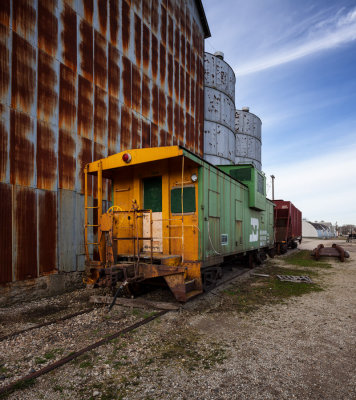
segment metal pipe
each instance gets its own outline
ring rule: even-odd
[[[274,200],[274,182],[275,176],[273,175],[271,175],[272,181],[272,200]]]

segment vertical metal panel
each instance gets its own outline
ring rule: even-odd
[[[142,115],[146,118],[150,119],[151,117],[151,85],[152,81],[144,74],[143,76],[142,83]]]
[[[103,144],[107,144],[107,93],[99,87],[95,86],[94,110],[94,141]]]
[[[142,120],[139,115],[133,112],[132,115],[132,148],[142,148]]]
[[[174,130],[173,127],[173,101],[171,97],[168,97],[167,100],[167,125],[168,135],[167,140],[169,144],[172,144],[172,138]]]
[[[142,120],[142,147],[144,148],[151,147],[151,126],[150,122],[146,120]]]
[[[159,146],[167,146],[167,131],[163,129],[160,129],[159,138]]]
[[[57,267],[57,193],[50,191],[43,191],[39,190],[37,193],[38,199],[38,234],[39,262],[39,273],[41,275],[55,271]]]
[[[173,55],[170,53],[168,53],[167,58],[167,68],[168,70],[167,75],[167,79],[168,93],[171,98],[173,95],[173,80],[174,82],[173,74],[173,70],[174,66],[173,61]]]
[[[94,75],[95,85],[100,86],[102,89],[107,90],[107,42],[105,38],[99,33],[95,30],[94,37]]]
[[[151,46],[150,42],[151,42],[150,38],[151,36],[149,28],[146,24],[143,24],[142,41],[142,54],[143,68],[145,72],[145,73],[149,73],[150,63],[150,50]]]
[[[159,60],[160,76],[160,84],[163,89],[165,87],[166,79],[166,48],[162,45],[164,44],[160,44],[160,56]]]
[[[37,212],[36,189],[17,186],[15,188],[14,221],[15,219],[14,231],[15,243],[14,241],[15,269],[15,274],[16,280],[23,280],[37,277]]]
[[[158,1],[154,1],[152,0],[151,7],[151,28],[156,35],[158,31],[159,18],[158,11],[159,3]]]
[[[132,106],[133,110],[141,114],[142,112],[141,106],[142,100],[142,74],[140,70],[136,66],[132,65]]]
[[[131,107],[132,83],[131,77],[132,75],[131,67],[131,63],[129,59],[128,58],[124,56],[122,59],[122,72],[121,79],[123,87],[123,100],[125,104],[127,107]]]
[[[184,69],[185,63],[185,38],[183,32],[180,36],[181,45],[180,46],[181,61],[181,65]]]
[[[121,107],[121,151],[128,149],[131,147],[131,130],[132,122],[131,113],[131,109],[127,107],[123,104]]]
[[[10,108],[0,103],[0,182],[9,182],[10,173],[9,166],[9,155],[10,141],[9,137],[10,127]]]
[[[39,49],[54,57],[57,55],[58,41],[58,23],[57,10],[56,5],[57,1],[53,0],[52,1],[46,0],[38,0],[38,37],[37,41]]]
[[[142,0],[142,14],[144,22],[150,25],[151,21],[151,0]]]
[[[109,44],[108,57],[108,89],[109,95],[119,98],[120,88],[120,74],[121,56],[118,50],[111,44]]]
[[[59,180],[58,185],[59,188],[64,189],[75,190],[76,160],[76,136],[74,132],[63,130],[65,129],[59,129],[58,156],[58,176]]]
[[[96,4],[95,11],[97,21],[95,23],[95,27],[99,29],[102,36],[106,38],[107,30],[107,21],[108,17],[107,0],[96,0]]]
[[[93,27],[87,22],[84,19],[79,22],[79,38],[80,42],[79,47],[79,64],[80,68],[79,71],[82,76],[88,80],[92,82],[93,80],[93,54],[94,56],[93,47]]]
[[[173,116],[174,126],[174,137],[176,141],[177,144],[178,142],[179,137],[180,133],[180,119],[179,106],[176,102],[174,105],[174,112]]]
[[[75,129],[76,121],[76,100],[77,78],[76,74],[69,68],[62,64],[60,64],[60,74],[59,97],[59,128],[70,130]]]
[[[38,75],[37,88],[37,118],[53,124],[58,124],[58,106],[59,64],[53,57],[38,49],[37,71]]]
[[[140,17],[135,14],[134,15],[134,33],[135,53],[135,57],[136,65],[139,69],[141,67],[142,51],[142,22]]]
[[[159,121],[159,90],[158,86],[154,83],[152,83],[151,102],[152,100],[151,107],[151,112],[153,124],[154,123],[158,125]]]
[[[185,143],[185,113],[182,107],[179,107],[179,133],[178,137],[180,145]]]
[[[156,124],[152,123],[151,124],[151,147],[157,147],[158,145],[158,126]]]
[[[174,31],[174,24],[172,16],[168,15],[168,47],[170,52],[173,53],[174,49],[173,45]]]
[[[93,84],[89,81],[82,77],[83,76],[78,75],[78,101],[77,124],[77,129],[78,135],[91,139],[93,138]]]
[[[86,164],[93,161],[93,145],[91,140],[82,136],[81,138],[78,138],[78,166],[77,164],[78,170],[78,179],[79,185],[78,189],[80,193],[84,193],[85,188],[84,177],[84,168]],[[88,175],[88,195],[91,196],[92,186],[92,177]]]
[[[78,0],[78,12],[88,23],[92,25],[93,24],[94,4],[94,0]]]
[[[110,42],[113,46],[118,44],[119,20],[119,9],[118,0],[109,0],[109,14],[110,34]]]
[[[75,234],[76,241],[75,256],[75,266],[77,271],[83,271],[85,268],[85,257],[84,234],[84,196],[78,193],[76,195],[76,201],[75,208],[76,206]]]
[[[126,0],[122,0],[122,6],[121,15],[122,19],[121,21],[122,43],[122,49],[124,54],[127,55],[128,53],[129,48],[130,44],[130,6],[127,2]]]
[[[0,215],[0,258],[1,262],[0,275],[0,283],[5,283],[13,281],[12,280],[12,214],[13,207],[12,206],[12,186],[4,183],[0,183],[0,196],[1,200]]]
[[[68,5],[64,2],[63,7],[61,14],[61,57],[62,63],[76,72],[77,66],[77,15],[73,9]]]
[[[12,27],[13,31],[20,35],[24,39],[29,42],[33,45],[35,45],[36,29],[36,0],[12,0]]]
[[[180,69],[179,62],[175,60],[174,63],[174,94],[175,102],[179,102],[179,77]]]
[[[120,112],[120,108],[118,100],[115,97],[109,96],[109,101],[108,124],[108,155],[114,154],[120,151],[120,123],[121,119]]]
[[[165,128],[166,126],[166,119],[167,109],[166,102],[167,104],[165,92],[161,89],[159,91],[159,126]]]
[[[167,11],[163,3],[161,3],[160,12],[160,33],[161,43],[164,45],[162,46],[166,46],[167,38]]]
[[[56,125],[51,125],[43,121],[37,120],[37,137],[36,160],[37,182],[37,187],[43,189],[56,190],[57,186],[57,139],[56,141],[57,133]]]
[[[10,23],[11,7],[11,5],[10,0],[2,0],[0,3],[0,24],[5,25],[3,26],[9,27]]]
[[[15,110],[11,110],[10,123],[10,182],[13,184],[17,184],[25,186],[34,186],[35,182],[34,160],[35,148],[34,142],[35,138],[35,124],[33,119],[27,114]]]
[[[14,32],[13,32],[12,55],[12,78],[11,89],[12,93],[11,98],[11,107],[35,116],[36,112],[35,101],[36,89],[36,51],[29,43]]]
[[[76,261],[76,192],[69,190],[63,190],[59,189],[58,194],[58,211],[59,215],[58,219],[59,229],[58,245],[59,261],[58,270],[68,272],[75,271]]]
[[[152,33],[151,36],[151,66],[152,76],[155,82],[157,80],[158,72],[158,41],[156,36]]]
[[[10,105],[10,80],[11,64],[10,60],[11,40],[11,33],[10,29],[0,24],[0,102],[5,105]]]

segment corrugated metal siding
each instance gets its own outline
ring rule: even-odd
[[[29,278],[59,270],[70,271],[83,268],[83,217],[84,167],[86,163],[131,147],[137,148],[181,143],[201,156],[203,131],[202,95],[203,91],[203,30],[194,0],[1,0],[0,5],[0,173],[2,208],[0,282]],[[96,182],[89,177],[89,195],[95,190]],[[110,187],[105,184],[105,201],[110,195]]]

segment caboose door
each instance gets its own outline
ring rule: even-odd
[[[152,213],[153,227],[152,225],[153,247],[153,252],[163,252],[162,229],[162,176],[157,177],[147,178],[143,179],[143,205],[144,209],[151,209]],[[147,212],[143,217],[143,237],[150,237],[150,216]],[[151,244],[149,240],[145,240],[143,243],[143,251],[146,252],[151,251]]]

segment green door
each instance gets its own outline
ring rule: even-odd
[[[150,237],[152,227],[152,238],[153,236],[152,248],[153,252],[161,253],[163,251],[162,232],[162,177],[153,177],[149,178],[143,179],[143,191],[144,209],[152,209],[152,219],[153,223],[151,228],[149,213],[145,213],[143,217],[143,231],[144,237]],[[150,240],[143,240],[143,251],[146,252],[151,251],[151,244]]]
[[[154,212],[162,212],[162,177],[153,177],[151,178],[147,178],[143,180],[144,198],[144,209],[150,209]]]

